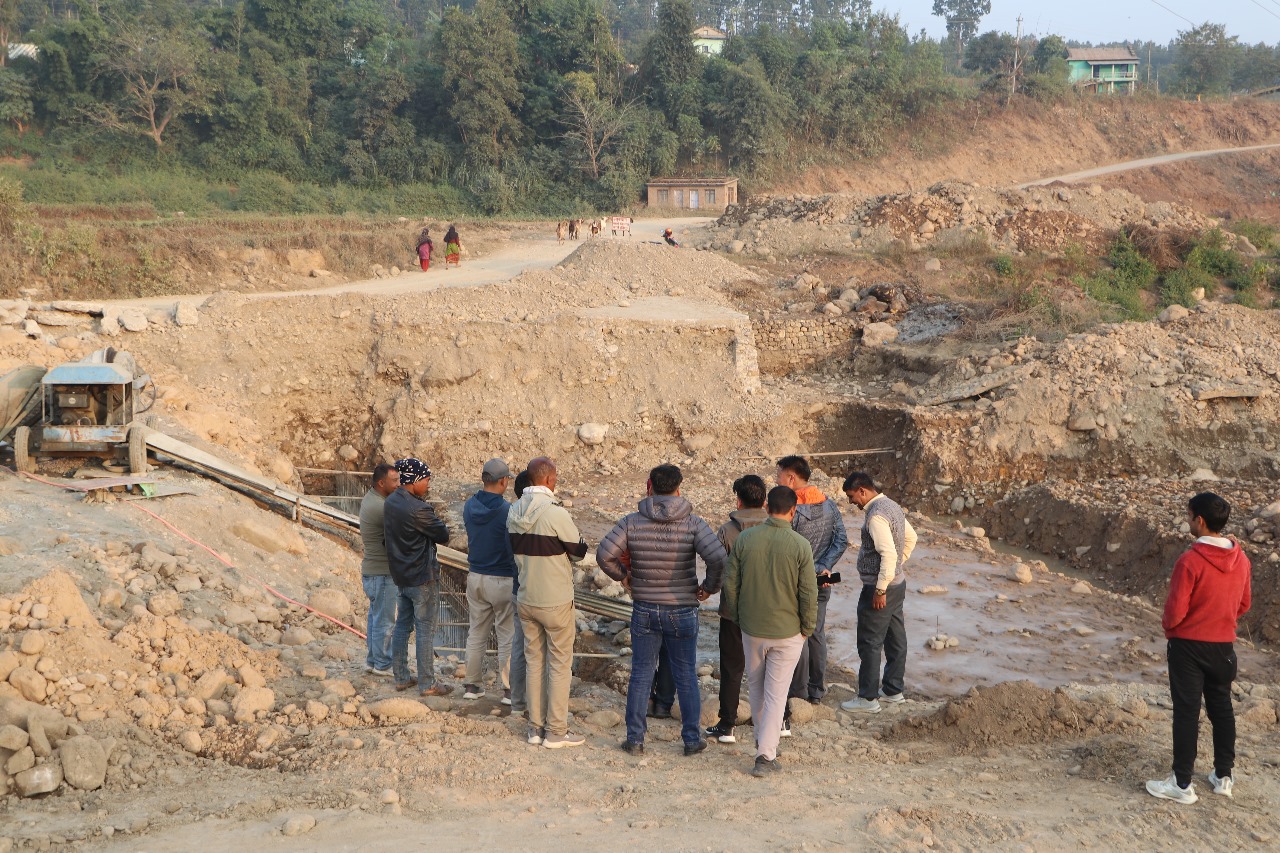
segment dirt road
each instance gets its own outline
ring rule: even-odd
[[[1186,160],[1229,154],[1259,151],[1280,148],[1280,143],[1271,143],[1261,145],[1215,149],[1171,154],[1122,162],[1110,165],[1072,173],[1045,178],[1018,185],[1017,188],[1024,189],[1033,186],[1041,186],[1056,182],[1071,183],[1092,179],[1110,174],[1155,166]]]
[[[582,244],[581,240],[558,244],[552,232],[535,237],[513,239],[491,253],[465,262],[459,267],[445,269],[441,260],[428,272],[409,270],[399,276],[358,280],[308,289],[244,294],[250,300],[287,298],[303,296],[331,296],[354,293],[376,296],[392,296],[444,288],[482,286],[508,280],[528,270],[550,268],[560,263]],[[706,216],[636,220],[633,224],[631,238],[603,235],[598,239],[640,242],[657,242],[663,228],[672,228],[678,240],[688,230],[713,221]],[[171,307],[176,302],[200,306],[212,293],[112,301],[108,304],[149,308]]]

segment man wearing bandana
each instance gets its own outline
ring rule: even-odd
[[[398,589],[397,617],[392,639],[392,667],[396,689],[402,691],[418,685],[421,696],[447,696],[452,689],[435,682],[433,642],[439,599],[439,567],[436,550],[438,545],[448,544],[450,534],[445,523],[424,499],[429,490],[431,472],[426,464],[413,457],[394,463],[401,484],[384,502],[384,534],[390,574]],[[408,636],[416,632],[417,678],[411,677],[408,668]]]

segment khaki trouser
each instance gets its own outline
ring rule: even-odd
[[[568,730],[568,708],[572,674],[573,647],[575,635],[574,607],[572,601],[556,607],[535,607],[523,604],[517,605],[525,637],[526,669],[526,685],[530,724],[536,728],[545,728],[548,735],[565,735]],[[550,674],[544,680],[544,671]]]
[[[742,636],[749,692],[749,701],[757,745],[756,754],[770,760],[775,759],[791,680],[806,640],[802,634],[783,639],[769,639],[753,637],[744,631]]]
[[[466,647],[466,682],[483,688],[484,662],[490,632],[495,630],[497,638],[499,675],[502,689],[509,689],[509,661],[514,630],[514,603],[512,599],[512,579],[469,573],[466,592],[469,612],[469,628]]]

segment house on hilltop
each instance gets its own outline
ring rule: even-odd
[[[1132,95],[1136,90],[1139,58],[1129,48],[1069,48],[1067,59],[1071,83],[1079,88],[1090,89],[1096,93]]]
[[[706,55],[719,55],[728,36],[723,32],[709,26],[702,26],[693,31],[692,36],[695,49],[700,53]]]

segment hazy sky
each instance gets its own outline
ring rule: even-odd
[[[1023,15],[1023,31],[1040,35],[1056,33],[1070,40],[1105,42],[1129,40],[1151,40],[1161,44],[1174,39],[1178,30],[1186,30],[1207,20],[1226,24],[1229,32],[1248,44],[1280,42],[1280,0],[1159,0],[1169,11],[1149,0],[992,0],[992,12],[981,20],[978,31],[999,30],[1015,31],[1017,16]],[[922,27],[935,37],[946,35],[943,20],[932,15],[933,0],[878,0],[877,7],[899,15],[908,32],[917,33]]]

